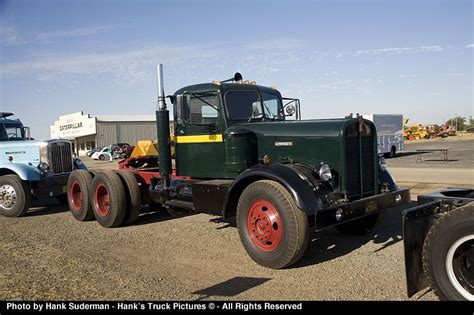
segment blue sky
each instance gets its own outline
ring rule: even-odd
[[[0,111],[13,111],[30,127],[35,138],[48,138],[50,126],[59,115],[80,111],[92,114],[154,114],[156,102],[156,63],[164,63],[165,91],[169,95],[182,86],[230,77],[237,71],[263,85],[275,85],[284,96],[301,98],[303,118],[339,117],[351,113],[402,113],[414,123],[439,123],[455,115],[473,116],[473,57],[474,50],[472,1],[264,1],[234,1],[70,0],[0,0]]]

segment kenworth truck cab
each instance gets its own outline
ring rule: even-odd
[[[75,168],[71,148],[70,142],[66,140],[57,140],[41,141],[31,140],[29,128],[24,126],[19,119],[6,119],[14,114],[10,112],[0,112],[0,215],[14,217],[24,215],[30,206],[31,200],[46,197],[56,197],[64,203],[67,180],[70,173]]]
[[[166,97],[163,88],[162,65],[157,68],[159,93],[157,110],[158,162],[150,163],[148,156],[121,161],[119,170],[90,171],[78,170],[71,174],[68,185],[69,207],[74,218],[83,221],[95,218],[100,225],[110,228],[135,222],[139,217],[141,205],[159,205],[172,213],[179,211],[207,213],[235,219],[242,244],[251,258],[259,264],[272,268],[284,268],[297,262],[308,246],[310,228],[318,230],[333,226],[343,233],[362,234],[375,227],[382,220],[384,210],[407,204],[410,200],[409,191],[399,189],[378,156],[376,130],[373,123],[358,116],[335,119],[301,120],[299,100],[283,98],[278,90],[244,81],[239,73],[229,80],[187,86]],[[174,139],[170,136],[169,113],[165,99],[170,99],[174,106]],[[175,149],[175,164],[172,163],[171,142]]]
[[[191,177],[191,181],[172,178],[169,145],[168,115],[160,75],[160,83],[157,116],[159,160],[161,178],[151,182],[150,193],[153,199],[170,208],[185,208],[230,217],[235,215],[241,240],[249,255],[257,262],[268,267],[279,268],[289,266],[299,259],[307,247],[310,225],[320,229],[332,226],[344,233],[363,234],[380,222],[384,210],[409,203],[410,199],[409,190],[400,190],[377,153],[377,136],[374,124],[358,115],[337,119],[301,120],[299,100],[283,98],[278,90],[242,80],[242,76],[237,73],[232,80],[187,86],[175,92],[170,98],[174,106],[175,160],[175,176]]]

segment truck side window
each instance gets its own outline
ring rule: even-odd
[[[8,139],[8,138],[5,128],[3,124],[1,124],[0,127],[0,141],[7,141]]]
[[[214,95],[210,96],[191,97],[189,102],[190,116],[190,124],[216,124],[218,117],[218,110],[217,110],[219,102],[218,97]]]

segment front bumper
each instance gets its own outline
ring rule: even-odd
[[[409,204],[411,200],[409,189],[402,189],[391,192],[380,194],[329,208],[320,210],[316,214],[316,228],[320,229],[343,223],[369,215],[387,210],[393,208]]]
[[[38,199],[57,196],[66,193],[68,179],[69,177],[69,173],[62,175],[58,175],[44,178],[37,181],[33,181],[29,182],[32,195]]]

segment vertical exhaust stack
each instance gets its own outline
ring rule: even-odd
[[[170,143],[169,113],[166,105],[163,80],[163,65],[159,64],[157,67],[158,93],[158,97],[156,113],[158,148],[158,158],[160,174],[162,178],[163,188],[165,189],[169,188],[172,169]]]

